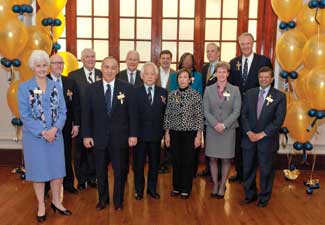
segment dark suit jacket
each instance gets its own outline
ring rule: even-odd
[[[80,125],[81,116],[80,112],[81,110],[80,103],[80,99],[77,86],[74,80],[71,79],[63,76],[61,76],[63,88],[62,88],[67,110],[67,114],[66,112],[67,117],[63,131],[64,135],[66,135],[71,136],[70,132],[71,134],[72,125]],[[49,74],[46,76],[50,79],[52,79],[51,75]]]
[[[170,75],[176,71],[170,68],[170,70],[169,77],[167,82],[166,89],[169,93],[170,89],[169,91],[170,78]],[[161,87],[162,87],[161,84],[161,83],[160,68],[157,69],[159,70],[158,79],[156,81],[155,85]]]
[[[276,151],[279,147],[279,131],[284,121],[286,112],[286,99],[284,94],[280,91],[272,87],[270,88],[269,92],[266,96],[271,96],[274,102],[269,102],[265,99],[259,119],[257,119],[257,107],[258,97],[260,89],[259,87],[248,90],[244,99],[241,116],[241,119],[243,131],[242,148],[248,148],[254,145],[249,139],[246,133],[249,131],[252,131],[256,133],[264,131],[267,136],[258,142],[265,144],[265,148],[270,148]]]
[[[132,87],[128,83],[115,79],[111,114],[109,116],[106,111],[105,98],[104,94],[103,81],[98,81],[87,86],[86,90],[84,110],[82,116],[82,124],[83,122],[82,131],[83,137],[92,137],[94,140],[94,149],[103,149],[110,147],[121,149],[122,148],[128,148],[128,137],[137,137],[136,132],[134,106],[133,102],[131,100],[131,93]],[[123,95],[124,95],[124,99],[118,99]]]
[[[166,105],[167,97],[167,91],[163,88],[155,86],[154,91],[154,97],[152,105],[150,103],[148,99],[146,90],[144,84],[134,89],[133,94],[135,100],[136,112],[135,114],[137,119],[137,130],[138,136],[141,140],[146,141],[160,141],[163,135],[163,131],[164,115]]]
[[[127,69],[121,71],[117,74],[116,78],[127,82],[128,84],[129,82],[127,74]],[[143,84],[143,82],[140,76],[140,72],[141,71],[137,70],[136,74],[134,87],[137,87]]]
[[[211,85],[215,83],[216,83],[217,79],[216,77],[211,78],[206,82],[207,77],[208,73],[208,70],[210,65],[211,64],[207,63],[203,65],[201,75],[202,73],[202,80],[203,94],[206,87]]]
[[[68,77],[76,82],[77,86],[79,90],[80,97],[82,100],[85,94],[85,88],[90,84],[86,78],[86,75],[83,68],[82,68],[75,70],[69,73]],[[95,81],[97,81],[100,79],[102,79],[102,74],[100,70],[96,69],[95,70]]]
[[[237,57],[231,60],[230,63],[231,68],[230,73],[228,79],[229,82],[234,85],[239,87],[241,94],[243,95],[248,89],[257,87],[259,86],[258,77],[258,71],[261,67],[266,66],[268,66],[272,68],[272,65],[270,59],[262,55],[254,54],[254,57],[248,73],[247,81],[245,86],[243,86],[242,71],[242,56]]]

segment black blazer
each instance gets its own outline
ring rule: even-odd
[[[258,97],[260,89],[257,87],[247,91],[245,96],[242,109],[241,118],[243,132],[242,147],[246,148],[255,144],[249,141],[249,139],[246,133],[249,131],[252,131],[256,133],[264,131],[267,136],[258,142],[264,143],[266,148],[271,148],[278,151],[279,145],[279,131],[284,121],[286,112],[286,99],[284,94],[280,91],[272,87],[270,89],[266,96],[272,98],[274,102],[269,102],[265,99],[259,119],[257,119],[257,107]]]
[[[207,63],[203,65],[202,70],[202,80],[203,94],[206,87],[211,85],[217,82],[217,78],[215,77],[214,76],[211,80],[211,78],[206,82],[208,71],[210,65],[211,64]]]
[[[230,68],[230,73],[228,79],[229,82],[234,85],[239,87],[240,91],[240,92],[243,96],[248,89],[257,87],[259,86],[258,77],[258,70],[262,67],[264,66],[268,66],[272,68],[272,65],[270,59],[262,55],[259,55],[254,53],[254,57],[248,73],[247,81],[245,86],[243,86],[242,71],[242,56],[237,57],[231,60],[230,62],[231,70]]]
[[[129,82],[127,73],[127,69],[120,71],[117,75],[117,79],[119,79],[127,82],[128,84]],[[136,72],[135,82],[134,87],[137,87],[143,84],[143,82],[140,75],[140,71],[138,69]]]
[[[135,100],[136,111],[135,116],[136,114],[137,128],[137,133],[140,140],[147,141],[160,141],[163,135],[164,114],[166,106],[167,98],[167,91],[163,88],[155,85],[154,92],[154,97],[152,105],[150,103],[148,99],[146,90],[143,84],[133,90],[133,96]]]
[[[92,137],[94,140],[94,147],[97,149],[104,149],[108,147],[128,148],[128,137],[136,137],[135,115],[134,108],[134,102],[131,101],[131,94],[132,86],[115,78],[112,107],[110,117],[106,111],[103,81],[98,81],[87,86],[86,91],[84,109],[82,116],[82,137]]]
[[[85,94],[85,88],[90,84],[86,78],[86,75],[83,68],[82,68],[75,70],[69,73],[68,77],[76,82],[77,86],[79,90],[80,97],[82,100]],[[95,68],[95,81],[102,79],[102,75],[101,71]]]
[[[80,103],[80,99],[77,86],[74,80],[71,79],[63,76],[61,76],[63,88],[62,87],[67,110],[67,114],[66,112],[67,117],[65,125],[63,129],[64,133],[68,133],[70,137],[71,136],[70,132],[71,134],[72,125],[79,125],[80,127],[81,113],[80,115],[81,110]],[[51,75],[49,74],[46,76],[50,79],[52,79]]]

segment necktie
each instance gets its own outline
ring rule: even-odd
[[[107,114],[109,115],[111,111],[112,108],[111,103],[111,88],[110,84],[107,84],[106,86],[107,88],[105,92],[105,99]]]
[[[133,72],[131,72],[130,75],[130,84],[133,85],[134,85],[135,82]]]
[[[148,87],[148,95],[147,93],[148,99],[150,104],[152,105],[153,102],[151,101],[153,100],[152,97],[152,87]]]
[[[243,72],[242,76],[243,80],[243,84],[245,85],[247,79],[248,73],[248,58],[245,59],[245,60]]]
[[[92,76],[92,72],[89,72],[88,77],[89,82],[92,83],[94,82],[91,76]]]
[[[62,88],[61,78],[60,80],[59,77],[56,81],[60,86]]]
[[[215,64],[210,64],[210,72],[211,76],[214,74]]]
[[[263,105],[264,101],[264,96],[263,96],[265,92],[265,91],[263,88],[262,91],[261,89],[258,97],[257,110],[257,119],[258,119],[262,110]]]

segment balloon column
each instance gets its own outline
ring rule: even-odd
[[[271,0],[273,10],[281,21],[278,28],[283,32],[276,44],[276,57],[278,62],[281,67],[280,77],[284,79],[287,95],[294,98],[287,106],[287,112],[284,126],[281,131],[285,135],[289,134],[294,141],[293,148],[298,151],[303,151],[303,163],[307,163],[307,152],[311,152],[314,147],[310,140],[316,132],[317,126],[317,121],[325,118],[325,34],[325,0],[312,0],[308,1],[298,0]],[[312,179],[316,158],[315,153],[310,179],[304,183],[308,188],[306,192],[310,194],[316,189],[320,187],[318,180]],[[295,172],[296,168],[291,162],[291,156],[289,162],[289,171]],[[285,171],[287,179],[288,170]]]

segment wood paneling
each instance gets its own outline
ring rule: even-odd
[[[151,51],[151,61],[158,65],[159,60],[159,56],[162,46],[162,40],[161,42],[162,34],[162,25],[161,27],[162,21],[162,16],[163,0],[154,0],[156,1],[152,1],[152,32]]]
[[[237,35],[238,37],[241,33],[249,31],[248,30],[248,26],[249,8],[249,0],[239,0],[238,3],[238,20],[237,31]],[[237,49],[236,54],[237,56],[241,54],[241,52],[238,43],[237,44]]]
[[[120,60],[120,56],[119,51],[120,53],[119,43],[120,23],[120,2],[116,0],[110,0],[109,3],[109,15],[110,13],[109,25],[110,29],[109,34],[109,52],[111,56],[115,57],[118,61]]]
[[[66,6],[66,50],[70,52],[76,56],[77,58],[77,24],[76,12],[77,4],[76,0],[68,0]]]
[[[196,12],[195,16],[194,25],[194,51],[195,65],[198,70],[201,71],[201,68],[204,63],[204,58],[205,50],[204,52],[205,46],[205,20],[206,4],[206,0],[196,0],[195,5],[195,12]]]

